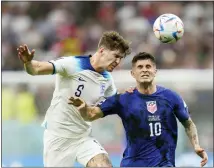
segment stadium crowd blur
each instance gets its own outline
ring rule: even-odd
[[[63,56],[93,54],[97,48],[98,41],[102,33],[107,30],[116,30],[126,38],[132,42],[132,54],[126,58],[116,70],[131,69],[131,59],[136,52],[143,51],[149,52],[156,55],[158,69],[213,69],[213,5],[209,2],[134,2],[130,1],[124,2],[120,1],[110,2],[80,2],[76,1],[70,2],[35,2],[31,2],[2,2],[2,71],[23,71],[23,66],[17,56],[16,48],[21,44],[27,44],[32,49],[36,49],[35,59],[48,61]],[[42,120],[51,100],[54,86],[47,86],[43,85],[39,86],[35,89],[29,89],[29,84],[21,84],[16,86],[12,91],[9,86],[3,85],[2,94],[2,115],[3,121],[16,120],[24,124],[34,123],[38,124]],[[158,16],[165,13],[172,13],[178,16],[182,19],[185,29],[183,38],[175,44],[162,44],[155,38],[152,27],[155,20]],[[101,141],[109,150],[122,150],[117,144],[120,144],[122,135],[122,127],[120,121],[112,119],[112,123],[107,123],[103,122],[102,128],[94,128],[95,132],[97,131],[99,135],[107,132],[109,136],[101,135]],[[213,131],[200,127],[200,132],[204,132],[203,137],[200,138],[203,146],[211,152],[213,149]],[[190,144],[185,143],[182,151],[192,150]],[[207,108],[200,105],[196,106],[192,105],[192,110],[200,108],[202,111]],[[202,115],[198,114],[194,117],[198,121]],[[12,150],[12,148],[4,147],[6,152]],[[206,101],[203,96],[197,99]],[[207,101],[212,99],[212,94],[210,98],[206,97]],[[208,121],[207,126],[209,127],[211,123]],[[113,134],[111,130],[115,130]],[[100,131],[101,129],[106,131]]]
[[[146,51],[150,52],[156,56],[158,60],[158,68],[212,68],[212,61],[213,47],[212,43],[213,29],[213,6],[208,2],[199,3],[194,2],[121,2],[116,2],[26,2],[2,2],[2,70],[21,70],[24,68],[17,59],[16,49],[19,44],[27,43],[31,49],[36,48],[36,59],[43,60],[48,60],[65,55],[81,55],[87,53],[93,53],[97,48],[98,41],[104,30],[117,30],[128,39],[132,42],[132,47],[134,52],[142,51]],[[158,16],[166,12],[178,15],[183,20],[185,28],[185,34],[182,40],[174,45],[160,45],[160,43],[154,36],[152,26],[153,23]],[[129,68],[131,56],[120,68],[125,69]]]

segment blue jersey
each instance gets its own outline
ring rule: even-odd
[[[157,86],[157,91],[151,95],[147,95],[141,94],[136,88],[133,93],[129,93],[119,94],[106,99],[106,101],[100,105],[100,107],[105,116],[113,114],[118,114],[122,120],[123,125],[125,129],[126,134],[127,144],[126,148],[123,154],[123,158],[121,162],[121,167],[148,167],[159,166],[157,167],[166,166],[175,166],[175,149],[176,149],[178,129],[177,125],[176,116],[180,122],[187,120],[189,118],[189,114],[185,103],[181,97],[176,93],[170,90],[160,86]]]

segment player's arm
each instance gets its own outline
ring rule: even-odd
[[[204,149],[200,147],[198,135],[197,131],[197,127],[196,126],[190,117],[188,119],[182,122],[181,122],[185,129],[187,135],[196,153],[202,158],[201,165],[202,167],[207,163],[208,159],[208,157]]]
[[[30,52],[27,46],[28,45],[22,45],[24,46],[20,46],[17,48],[19,59],[23,62],[25,70],[28,74],[33,75],[43,75],[52,74],[54,70],[52,63],[48,62],[44,62],[33,60],[34,55],[35,51],[36,50],[33,50]]]
[[[175,113],[176,117],[177,117],[184,127],[187,135],[197,155],[198,155],[202,158],[201,165],[202,166],[203,166],[207,163],[208,159],[208,157],[206,153],[203,148],[200,147],[198,135],[196,126],[192,120],[189,114],[188,109],[188,108],[185,102],[180,96],[176,95],[176,104]]]
[[[194,148],[195,149],[200,147],[199,142],[199,140],[196,126],[190,117],[186,120],[181,122],[185,129],[187,135],[191,143]]]
[[[52,64],[48,62],[44,62],[33,60],[30,61],[26,63],[24,63],[24,67],[26,72],[31,75],[44,75],[53,74],[54,69]]]
[[[116,96],[112,96],[102,101],[102,104],[100,104],[97,106],[88,106],[85,101],[79,98],[70,97],[68,104],[74,105],[79,111],[81,115],[85,121],[93,121],[100,118],[104,117],[108,115],[116,114],[120,113],[120,110],[119,95],[114,95]]]
[[[71,97],[69,100],[68,104],[74,105],[79,111],[82,117],[85,121],[93,121],[102,117],[103,117],[103,113],[100,108],[101,107],[93,106],[88,106],[84,100],[80,98],[77,98]]]

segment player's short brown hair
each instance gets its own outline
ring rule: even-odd
[[[133,57],[132,62],[132,67],[135,65],[138,60],[148,60],[148,59],[152,61],[154,64],[155,65],[156,65],[156,61],[154,56],[146,52],[141,52],[137,54]]]
[[[122,37],[118,32],[112,31],[106,31],[108,32],[104,32],[99,42],[98,47],[99,49],[102,46],[114,51],[114,50],[118,50],[122,53],[125,53],[125,56],[130,54],[131,53],[130,42],[129,42]]]

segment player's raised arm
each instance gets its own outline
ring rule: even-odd
[[[182,122],[182,123],[185,128],[186,133],[197,155],[199,155],[202,159],[201,163],[201,167],[202,167],[207,163],[208,159],[207,153],[205,152],[203,148],[200,147],[198,135],[196,126],[192,120],[191,118],[187,118],[189,119]]]
[[[17,48],[19,59],[23,62],[24,66],[25,69],[28,74],[33,75],[43,75],[52,74],[54,69],[52,64],[48,62],[42,62],[34,60],[33,59],[35,51],[35,50],[30,51],[28,48],[28,47],[25,43],[25,45],[22,46],[22,45]]]
[[[85,121],[92,121],[100,118],[103,117],[103,113],[99,107],[95,106],[88,106],[84,100],[80,98],[76,98],[72,97],[70,98],[69,99],[68,105],[69,104],[71,104],[75,106],[79,111],[82,117]]]

